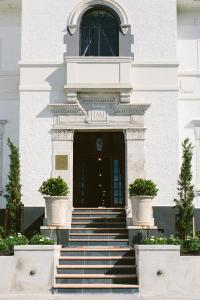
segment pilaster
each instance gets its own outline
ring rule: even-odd
[[[144,178],[145,176],[145,158],[144,147],[145,133],[146,129],[144,128],[130,128],[125,130],[124,129],[125,145],[125,160],[126,178],[125,183],[126,181],[125,190],[126,198],[127,220],[128,225],[132,225],[132,220],[131,203],[129,197],[129,184],[133,182],[136,178]]]
[[[52,131],[53,155],[52,177],[54,177],[61,176],[67,183],[68,184],[70,193],[69,194],[69,206],[71,210],[73,206],[73,147],[74,135],[74,131],[69,129],[56,129]],[[71,223],[70,221],[67,225],[70,227]]]
[[[200,193],[200,125],[199,127],[195,127],[195,131],[196,143],[196,148],[195,146],[196,150],[196,190],[199,195]]]
[[[3,166],[3,140],[4,130],[4,126],[6,123],[6,121],[4,120],[0,120],[0,196],[1,196],[3,191],[2,182]]]

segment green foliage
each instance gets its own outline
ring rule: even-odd
[[[175,207],[178,211],[177,229],[178,229],[179,236],[182,240],[186,240],[188,235],[190,235],[192,231],[193,224],[192,219],[193,221],[194,209],[193,203],[194,195],[194,188],[191,182],[192,182],[191,161],[192,163],[192,152],[193,148],[188,138],[187,138],[183,141],[182,146],[183,150],[182,161],[181,171],[179,176],[178,185],[178,199],[174,200],[176,204]]]
[[[51,245],[55,244],[55,241],[52,240],[47,237],[44,236],[39,234],[36,234],[31,238],[30,243],[32,245]]]
[[[14,246],[21,245],[27,245],[29,244],[29,240],[23,235],[19,233],[16,235],[11,235],[6,238],[5,241],[9,249],[9,251],[13,252],[14,250]]]
[[[0,227],[0,238],[2,238],[4,234],[4,229],[1,225]]]
[[[189,254],[200,255],[200,238],[198,237],[192,238],[188,237],[183,243],[183,252],[187,254]]]
[[[152,236],[147,238],[144,240],[144,244],[159,245],[180,245],[181,243],[180,239],[171,235],[172,236],[162,237],[156,237]]]
[[[10,149],[10,169],[8,177],[8,183],[6,187],[6,193],[5,198],[7,199],[8,221],[8,226],[7,230],[8,234],[14,234],[18,232],[20,232],[21,222],[21,208],[22,204],[21,199],[21,194],[20,173],[20,166],[19,151],[17,147],[12,143],[10,139],[8,139],[8,145]]]
[[[7,244],[5,239],[1,239],[0,237],[0,256],[7,255],[9,254],[9,248]]]
[[[157,186],[156,185],[153,181],[144,179],[137,178],[133,183],[129,185],[129,192],[130,196],[138,196],[142,195],[149,196],[156,196],[158,192]]]
[[[60,176],[56,178],[51,178],[43,182],[39,190],[42,195],[51,196],[67,196],[69,192],[69,189],[67,184]]]

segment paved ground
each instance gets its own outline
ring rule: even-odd
[[[0,300],[95,300],[104,300],[102,299],[111,300],[141,300],[141,298],[140,297],[136,295],[126,294],[118,294],[120,295],[112,294],[93,294],[79,295],[75,294],[71,295],[61,295],[57,296],[53,295],[48,296],[42,295],[36,294],[38,295],[19,295],[13,294],[11,295],[0,295]]]

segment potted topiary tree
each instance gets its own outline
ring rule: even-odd
[[[129,193],[131,201],[132,208],[133,224],[133,225],[138,226],[154,226],[154,222],[152,204],[152,199],[157,195],[158,191],[156,184],[153,181],[145,179],[137,178],[133,183],[129,185]]]
[[[67,216],[72,212],[68,210],[68,199],[67,195],[69,194],[69,189],[67,184],[60,176],[55,178],[51,178],[43,182],[40,188],[39,187],[39,192],[44,196],[46,208],[47,220],[47,225],[53,225],[51,226],[62,225],[66,225],[68,218]]]

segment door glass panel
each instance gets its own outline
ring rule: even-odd
[[[101,207],[124,206],[124,142],[123,134],[117,133],[76,133],[74,141],[74,206],[93,207]]]

